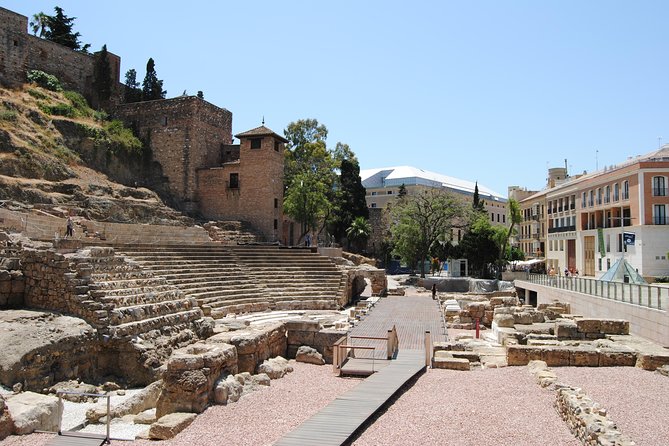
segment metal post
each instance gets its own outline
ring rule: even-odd
[[[475,321],[476,337],[476,339],[480,339],[480,318],[477,317]]]
[[[106,443],[110,443],[110,424],[111,420],[110,403],[110,397],[111,396],[107,395],[107,415],[106,436]]]
[[[431,365],[432,353],[432,349],[431,336],[430,331],[426,331],[425,334],[425,363],[426,367],[430,367]]]
[[[58,420],[58,435],[61,435],[62,433],[62,413]],[[58,393],[59,403],[59,407],[63,407],[62,396],[62,395],[59,391]]]
[[[388,330],[387,335],[387,359],[390,360],[392,359],[394,352],[392,334],[392,330]]]

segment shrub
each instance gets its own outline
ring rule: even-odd
[[[29,82],[35,84],[52,91],[62,91],[62,87],[57,77],[53,75],[51,75],[39,70],[31,70],[27,72],[27,78]]]
[[[95,137],[97,148],[107,147],[109,154],[139,156],[142,154],[142,142],[136,137],[130,129],[126,128],[120,120],[112,120],[104,125],[103,129]]]
[[[656,277],[655,279],[655,283],[669,283],[669,276],[665,276],[661,277]]]
[[[18,117],[18,113],[14,110],[10,110],[4,109],[5,110],[0,110],[0,121],[17,121]]]
[[[44,113],[52,115],[62,116],[69,117],[74,117],[78,115],[75,109],[72,105],[59,103],[53,105],[41,103],[40,102],[39,107]]]
[[[38,90],[32,88],[27,90],[28,94],[35,98],[36,99],[45,100],[43,99],[48,99],[48,95]]]
[[[72,91],[65,91],[63,94],[70,102],[76,111],[78,116],[82,116],[89,117],[93,116],[94,112],[90,107],[88,103],[84,97],[80,94],[76,92]]]
[[[109,116],[104,110],[94,111],[93,116],[94,120],[98,122],[102,122],[108,120]]]

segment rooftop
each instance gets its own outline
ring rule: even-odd
[[[367,188],[378,188],[405,185],[405,186],[416,185],[422,185],[430,187],[442,187],[461,192],[473,194],[476,186],[475,182],[456,178],[425,170],[411,166],[397,166],[392,167],[361,170],[360,175],[363,186]],[[478,183],[479,194],[481,198],[490,199],[498,201],[506,201],[506,197]]]

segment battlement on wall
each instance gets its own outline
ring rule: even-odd
[[[68,47],[28,34],[28,17],[0,7],[0,84],[9,87],[16,87],[27,82],[27,70],[40,70],[56,76],[66,89],[78,91],[88,99],[94,106],[99,105],[93,87],[94,55],[75,51]],[[122,91],[120,81],[120,57],[112,53],[108,53],[110,62],[112,85],[114,85],[114,94],[118,99]]]

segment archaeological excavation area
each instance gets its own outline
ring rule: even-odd
[[[250,424],[279,423],[280,414],[261,416],[263,410],[286,410],[286,397],[310,407],[295,415],[303,423],[338,398],[348,398],[364,377],[347,378],[336,368],[346,360],[362,359],[373,350],[375,374],[415,350],[422,368],[380,411],[351,432],[352,444],[415,444],[408,433],[405,441],[383,439],[380,428],[401,410],[412,419],[414,396],[427,392],[422,401],[442,395],[430,412],[456,411],[469,385],[488,388],[489,406],[508,397],[494,391],[530,379],[535,396],[550,403],[536,415],[558,418],[558,427],[583,444],[633,444],[634,439],[588,390],[568,381],[570,370],[627,370],[665,381],[669,372],[669,350],[632,334],[627,320],[597,318],[572,313],[570,306],[560,301],[536,306],[523,305],[510,284],[453,291],[442,281],[432,300],[429,283],[406,276],[387,280],[384,272],[364,263],[308,249],[214,241],[204,232],[140,226],[106,230],[105,238],[41,241],[10,230],[0,232],[0,344],[4,348],[0,360],[0,437],[10,444],[19,436],[37,431],[71,430],[104,433],[107,421],[112,425],[111,438],[120,438],[121,426],[134,426],[131,437],[186,442],[193,429],[210,431],[212,437],[233,445],[241,439],[226,437],[209,417],[245,413],[251,401],[262,420]],[[443,431],[429,413],[408,424],[425,423],[423,440]],[[396,330],[399,349],[386,360],[386,332]],[[288,444],[291,428],[276,426],[268,438]],[[66,424],[75,407],[85,407],[75,424]],[[83,393],[112,395],[109,409],[104,399],[79,395]],[[477,425],[485,424],[472,409],[467,419]],[[141,230],[145,243],[127,240]],[[477,444],[503,444],[485,440]],[[402,422],[393,421],[399,432]]]

